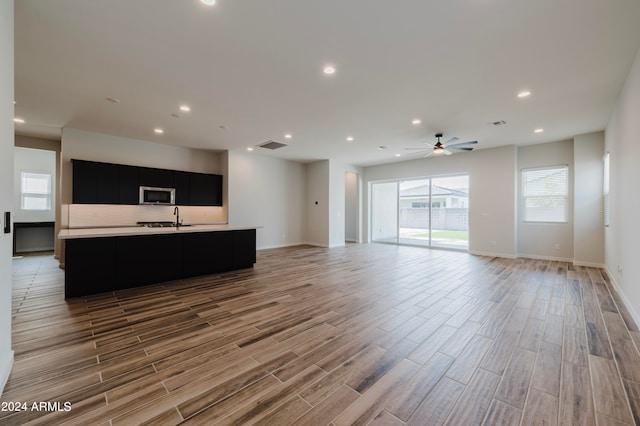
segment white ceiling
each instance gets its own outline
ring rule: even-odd
[[[360,166],[402,160],[408,148],[434,141],[436,131],[465,140],[479,140],[478,148],[556,141],[604,129],[640,44],[640,0],[400,0],[390,1],[368,0],[218,0],[214,7],[206,7],[198,0],[20,0],[15,2],[15,114],[27,121],[16,125],[16,133],[48,137],[59,135],[63,126],[126,137],[204,149],[244,149],[271,139],[291,145],[273,152],[258,148],[253,152],[305,162],[329,158]],[[322,74],[324,64],[334,64],[338,72],[330,77]],[[518,99],[516,95],[525,88],[533,93],[528,99]],[[182,114],[178,108],[182,102],[191,106],[192,112]],[[504,119],[508,124],[496,128],[488,123]],[[410,124],[413,118],[422,118],[420,127]],[[156,127],[164,128],[164,135],[153,134]],[[546,130],[539,135],[532,132],[539,126]],[[118,98],[120,103],[107,102],[106,97]],[[283,137],[288,131],[294,136],[288,141]]]

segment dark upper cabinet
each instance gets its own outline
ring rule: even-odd
[[[190,205],[190,177],[191,173],[182,171],[174,171],[174,181],[176,193],[175,196],[175,201],[177,205]]]
[[[196,173],[190,173],[190,205],[209,206],[222,206],[222,175],[216,175]]]
[[[73,203],[96,204],[118,204],[120,195],[119,186],[119,165],[87,161],[73,160],[73,184],[72,195]]]
[[[218,175],[169,170],[104,163],[80,160],[72,160],[73,168],[73,183],[72,202],[76,204],[129,204],[134,205],[139,203],[139,187],[144,186],[168,188],[176,188],[176,205],[215,206],[222,206],[222,176]]]
[[[139,190],[138,175],[139,167],[119,165],[119,204],[126,204],[135,205],[139,203]]]
[[[174,188],[174,171],[170,170],[158,169],[153,168],[139,167],[139,185],[142,186],[158,187],[167,188]]]

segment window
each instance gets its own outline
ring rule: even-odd
[[[605,227],[609,227],[609,201],[610,179],[610,154],[606,153],[603,159],[604,165],[603,193],[604,203],[604,223]]]
[[[51,173],[23,172],[21,174],[21,210],[51,210],[51,200],[52,196],[51,185]]]
[[[556,167],[529,169],[522,169],[522,187],[523,221],[528,222],[568,222],[568,166],[562,166]]]

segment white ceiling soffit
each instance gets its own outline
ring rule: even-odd
[[[364,165],[403,160],[407,148],[433,142],[435,132],[444,132],[444,141],[455,135],[462,140],[478,140],[477,149],[513,144],[528,144],[560,140],[579,134],[604,129],[640,44],[640,2],[635,0],[542,0],[532,1],[476,0],[430,1],[327,0],[319,2],[292,0],[220,0],[211,8],[196,0],[20,0],[15,3],[15,114],[26,121],[15,125],[18,133],[45,136],[59,135],[64,126],[120,136],[202,149],[245,149],[267,140],[282,140],[288,132],[287,148],[263,154],[300,161],[330,158],[357,165]],[[337,68],[333,76],[322,73],[328,63]],[[529,98],[517,98],[518,91],[531,90]],[[178,109],[183,102],[192,109],[188,113]],[[504,120],[507,124],[493,127],[491,123]],[[411,124],[418,117],[422,124]]]

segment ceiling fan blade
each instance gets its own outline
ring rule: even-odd
[[[443,153],[448,156],[453,154],[452,153],[452,152],[446,149],[445,150],[444,148]]]
[[[470,141],[466,142],[462,142],[454,144],[452,144],[446,145],[449,147],[457,146],[457,147],[470,145],[474,145],[478,143],[477,141]]]
[[[408,148],[403,148],[406,150],[422,150],[424,151],[430,149],[427,147],[410,147]]]
[[[460,139],[457,137],[452,137],[452,138],[448,140],[445,144],[446,145],[453,143],[454,143]]]
[[[434,153],[434,151],[430,151],[423,157],[426,158],[430,156]]]
[[[471,147],[464,147],[454,146],[445,148],[451,151],[471,151],[475,148]]]

